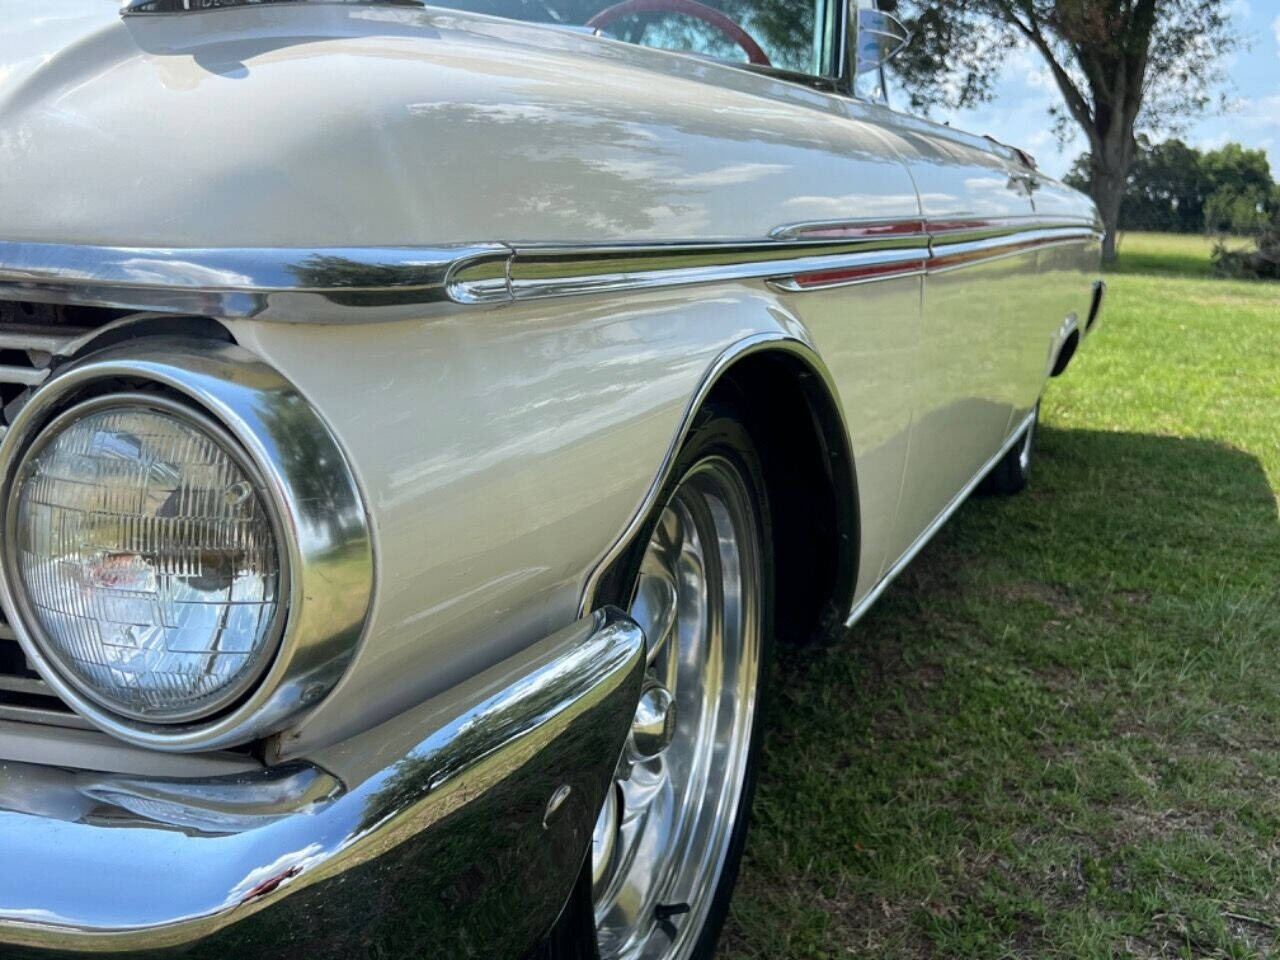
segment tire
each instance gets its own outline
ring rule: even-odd
[[[762,467],[738,408],[713,401],[700,412],[672,467],[670,478],[641,534],[622,604],[658,637],[650,636],[650,681],[668,690],[678,706],[669,745],[650,760],[638,760],[640,737],[629,739],[612,797],[602,810],[583,875],[541,955],[557,960],[610,960],[631,955],[642,946],[663,960],[711,960],[728,910],[746,840],[760,757],[764,710],[773,637],[773,575],[770,516]],[[714,655],[724,684],[706,693],[706,665]],[[627,844],[617,826],[625,813],[631,834],[659,842]],[[652,805],[668,794],[672,797],[661,810],[631,804],[652,791]],[[712,816],[716,807],[732,809],[730,818]],[[673,618],[669,631],[661,628],[669,605]],[[716,851],[710,858],[690,856],[691,851]],[[705,580],[695,588],[693,571],[702,571]],[[680,889],[695,893],[670,899]],[[651,859],[636,852],[658,850]]]
[[[978,488],[979,492],[988,495],[1012,495],[1022,492],[1029,482],[1035,451],[1035,437],[1040,407],[1038,401],[1033,410],[1032,419],[1017,441],[995,465],[983,479]]]

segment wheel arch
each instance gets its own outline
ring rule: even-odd
[[[838,392],[824,362],[810,345],[786,333],[762,333],[743,339],[720,354],[696,389],[643,503],[624,532],[587,579],[580,603],[582,613],[608,603],[626,603],[621,594],[643,551],[645,529],[696,416],[706,403],[719,399],[731,400],[743,410],[764,469],[773,520],[777,607],[775,619],[782,639],[801,641],[839,629],[851,605],[857,577],[860,548],[860,522],[856,467]]]

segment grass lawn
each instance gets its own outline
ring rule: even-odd
[[[1100,328],[1046,394],[1035,477],[1019,498],[970,500],[840,646],[783,653],[748,853],[721,952],[729,958],[924,957],[1252,957],[1280,951],[1280,284],[1208,277],[1208,242],[1200,238],[1126,235]]]

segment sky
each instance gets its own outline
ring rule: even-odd
[[[1234,26],[1246,43],[1223,62],[1229,81],[1226,91],[1232,104],[1227,113],[1213,108],[1195,120],[1179,135],[1188,143],[1206,150],[1234,140],[1248,147],[1267,149],[1274,177],[1280,180],[1280,0],[1233,0],[1230,4]],[[1075,157],[1088,147],[1082,131],[1072,122],[1070,139],[1065,145],[1057,142],[1048,110],[1061,96],[1042,58],[1030,49],[1012,55],[991,104],[959,111],[933,110],[932,117],[973,133],[986,134],[1031,152],[1044,171],[1058,177],[1069,170]],[[1154,131],[1156,139],[1164,139],[1166,131]]]

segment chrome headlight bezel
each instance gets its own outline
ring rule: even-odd
[[[5,502],[3,526],[3,577],[16,585],[12,594],[22,624],[31,635],[51,669],[57,671],[61,679],[105,711],[124,720],[161,728],[205,721],[230,709],[260,680],[278,651],[288,611],[286,598],[279,589],[273,617],[259,653],[255,653],[252,668],[204,704],[184,711],[176,709],[171,716],[149,719],[122,708],[74,674],[65,663],[33,611],[17,565],[21,494],[14,492]],[[197,409],[165,393],[124,391],[101,394],[72,404],[46,422],[17,457],[13,467],[13,478],[21,477],[30,461],[41,453],[63,431],[82,418],[107,409],[129,407],[152,410],[180,421],[211,439],[230,458],[261,494],[267,485],[261,471],[221,426]],[[284,527],[278,511],[267,497],[263,496],[265,511],[274,538],[279,586],[289,584],[289,568]]]
[[[0,601],[29,660],[64,701],[100,729],[130,743],[167,751],[207,750],[236,745],[276,733],[332,690],[353,658],[367,624],[373,597],[374,571],[372,534],[365,503],[347,458],[322,417],[281,374],[241,347],[218,341],[147,338],[110,347],[67,365],[37,390],[20,411],[0,444],[0,496],[4,497],[3,574],[0,578]],[[181,408],[193,421],[206,420],[262,481],[260,490],[276,534],[280,570],[279,607],[283,617],[274,655],[266,658],[257,680],[218,713],[175,723],[146,722],[120,715],[80,691],[44,650],[38,627],[27,615],[21,585],[12,568],[16,477],[31,448],[58,418],[101,395],[104,403],[127,396]]]

